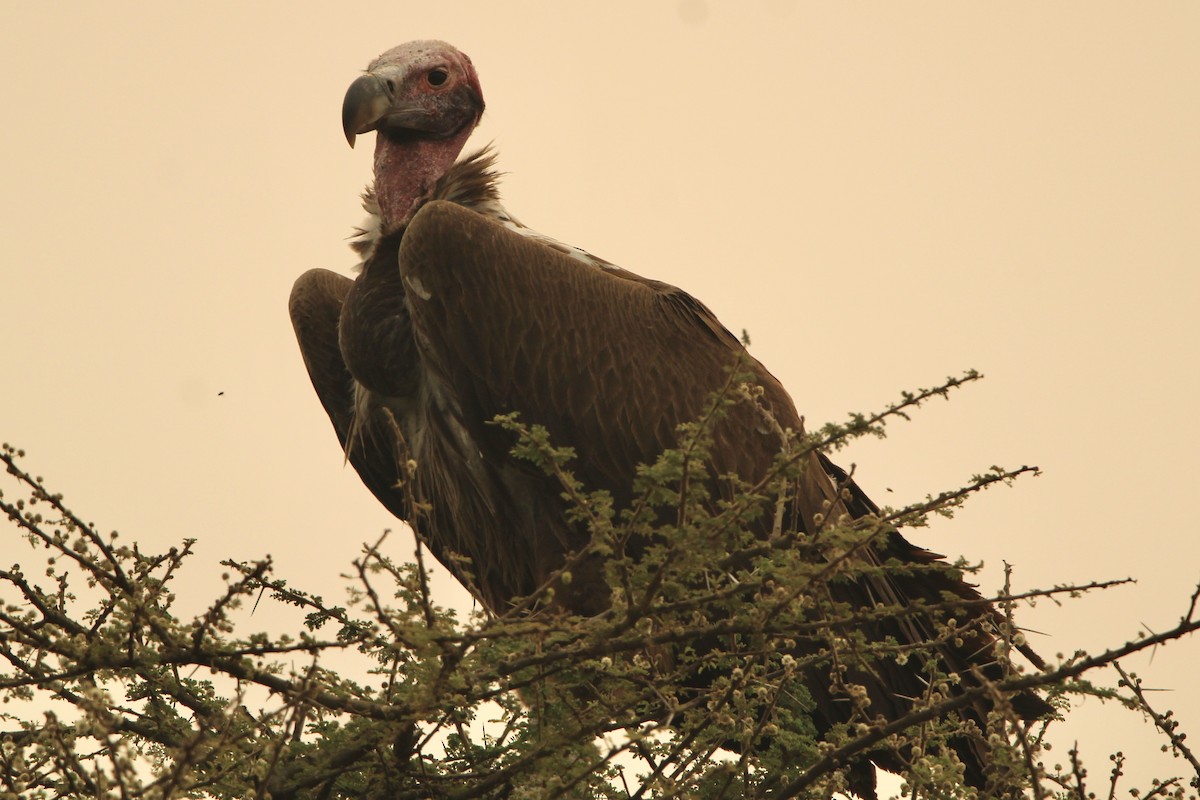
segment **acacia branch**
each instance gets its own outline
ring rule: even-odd
[[[1173,748],[1188,761],[1196,773],[1196,777],[1191,783],[1200,789],[1200,761],[1184,741],[1185,735],[1178,732],[1179,724],[1168,715],[1160,714],[1151,706],[1144,692],[1141,679],[1130,675],[1114,660],[1111,664],[1121,677],[1121,685],[1128,687],[1134,694],[1138,708],[1148,715],[1163,734],[1167,736]]]

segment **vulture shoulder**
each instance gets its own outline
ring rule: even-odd
[[[349,296],[355,285],[354,280],[325,269],[311,269],[296,279],[289,300],[289,311],[307,372],[322,405],[333,425],[341,448],[370,491],[397,517],[408,520],[410,513],[405,494],[396,488],[401,469],[395,447],[371,447],[353,446],[351,439],[356,426],[357,405],[355,381],[345,363],[339,341],[339,322]],[[382,428],[361,433],[375,442],[383,441],[391,433],[377,420],[369,420],[370,424]]]
[[[321,403],[333,423],[342,447],[346,448],[346,436],[353,419],[353,380],[344,363],[337,335],[342,308],[354,285],[354,280],[325,269],[313,269],[304,273],[295,281],[289,300],[289,312],[305,365]]]

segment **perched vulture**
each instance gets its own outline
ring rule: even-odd
[[[312,269],[296,280],[289,309],[307,370],[348,459],[377,498],[397,516],[409,520],[436,557],[494,613],[541,587],[570,553],[586,545],[586,533],[566,518],[558,484],[510,454],[514,436],[490,423],[499,414],[517,411],[523,422],[545,426],[554,445],[575,447],[579,458],[570,466],[586,488],[609,490],[618,506],[629,501],[635,469],[676,444],[676,425],[694,420],[740,358],[762,389],[761,403],[780,425],[765,425],[760,410],[735,407],[715,429],[711,474],[733,473],[750,482],[762,477],[781,448],[780,429],[801,430],[801,419],[784,388],[699,301],[677,288],[632,273],[529,230],[507,213],[499,202],[492,154],[485,149],[459,161],[460,152],[485,110],[479,80],[470,59],[446,43],[422,40],[397,47],[376,58],[345,94],[342,122],[347,139],[375,130],[374,180],[363,199],[371,218],[354,245],[363,260],[356,279]],[[896,559],[922,566],[910,574],[865,579],[843,591],[859,605],[956,596],[975,601],[980,596],[933,554],[912,545],[894,531],[863,555],[871,560]],[[861,518],[878,510],[860,489],[822,455],[813,453],[796,489],[794,524],[809,532],[821,507]],[[887,662],[868,686],[873,713],[899,717],[925,689],[918,666]],[[571,583],[557,587],[556,603],[584,615],[604,611],[610,595],[596,560],[575,568]],[[971,685],[973,668],[994,676],[989,633],[942,646],[943,666]],[[808,675],[817,728],[824,729],[846,717],[823,686]],[[986,748],[968,741],[957,747],[971,783],[983,785]],[[426,508],[415,516],[398,485],[412,461]],[[933,636],[930,619],[883,631],[903,642]],[[1040,698],[1017,697],[1017,711],[1029,718],[1049,711]],[[974,622],[993,618],[994,610],[979,604]],[[882,767],[898,768],[885,754],[871,754]],[[870,795],[874,780],[864,777],[856,789]]]

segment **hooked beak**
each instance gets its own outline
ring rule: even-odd
[[[379,122],[388,112],[392,105],[392,95],[387,83],[372,73],[366,73],[354,81],[349,88],[344,98],[342,114],[343,129],[349,145],[353,148],[357,134],[365,133],[376,129]]]

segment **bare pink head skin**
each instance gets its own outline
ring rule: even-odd
[[[405,43],[378,56],[348,90],[343,105],[343,127],[351,147],[357,134],[376,130],[377,136],[374,160],[375,191],[385,234],[407,223],[419,201],[442,175],[452,166],[483,113],[484,103],[478,77],[469,58],[446,42],[428,40]]]

